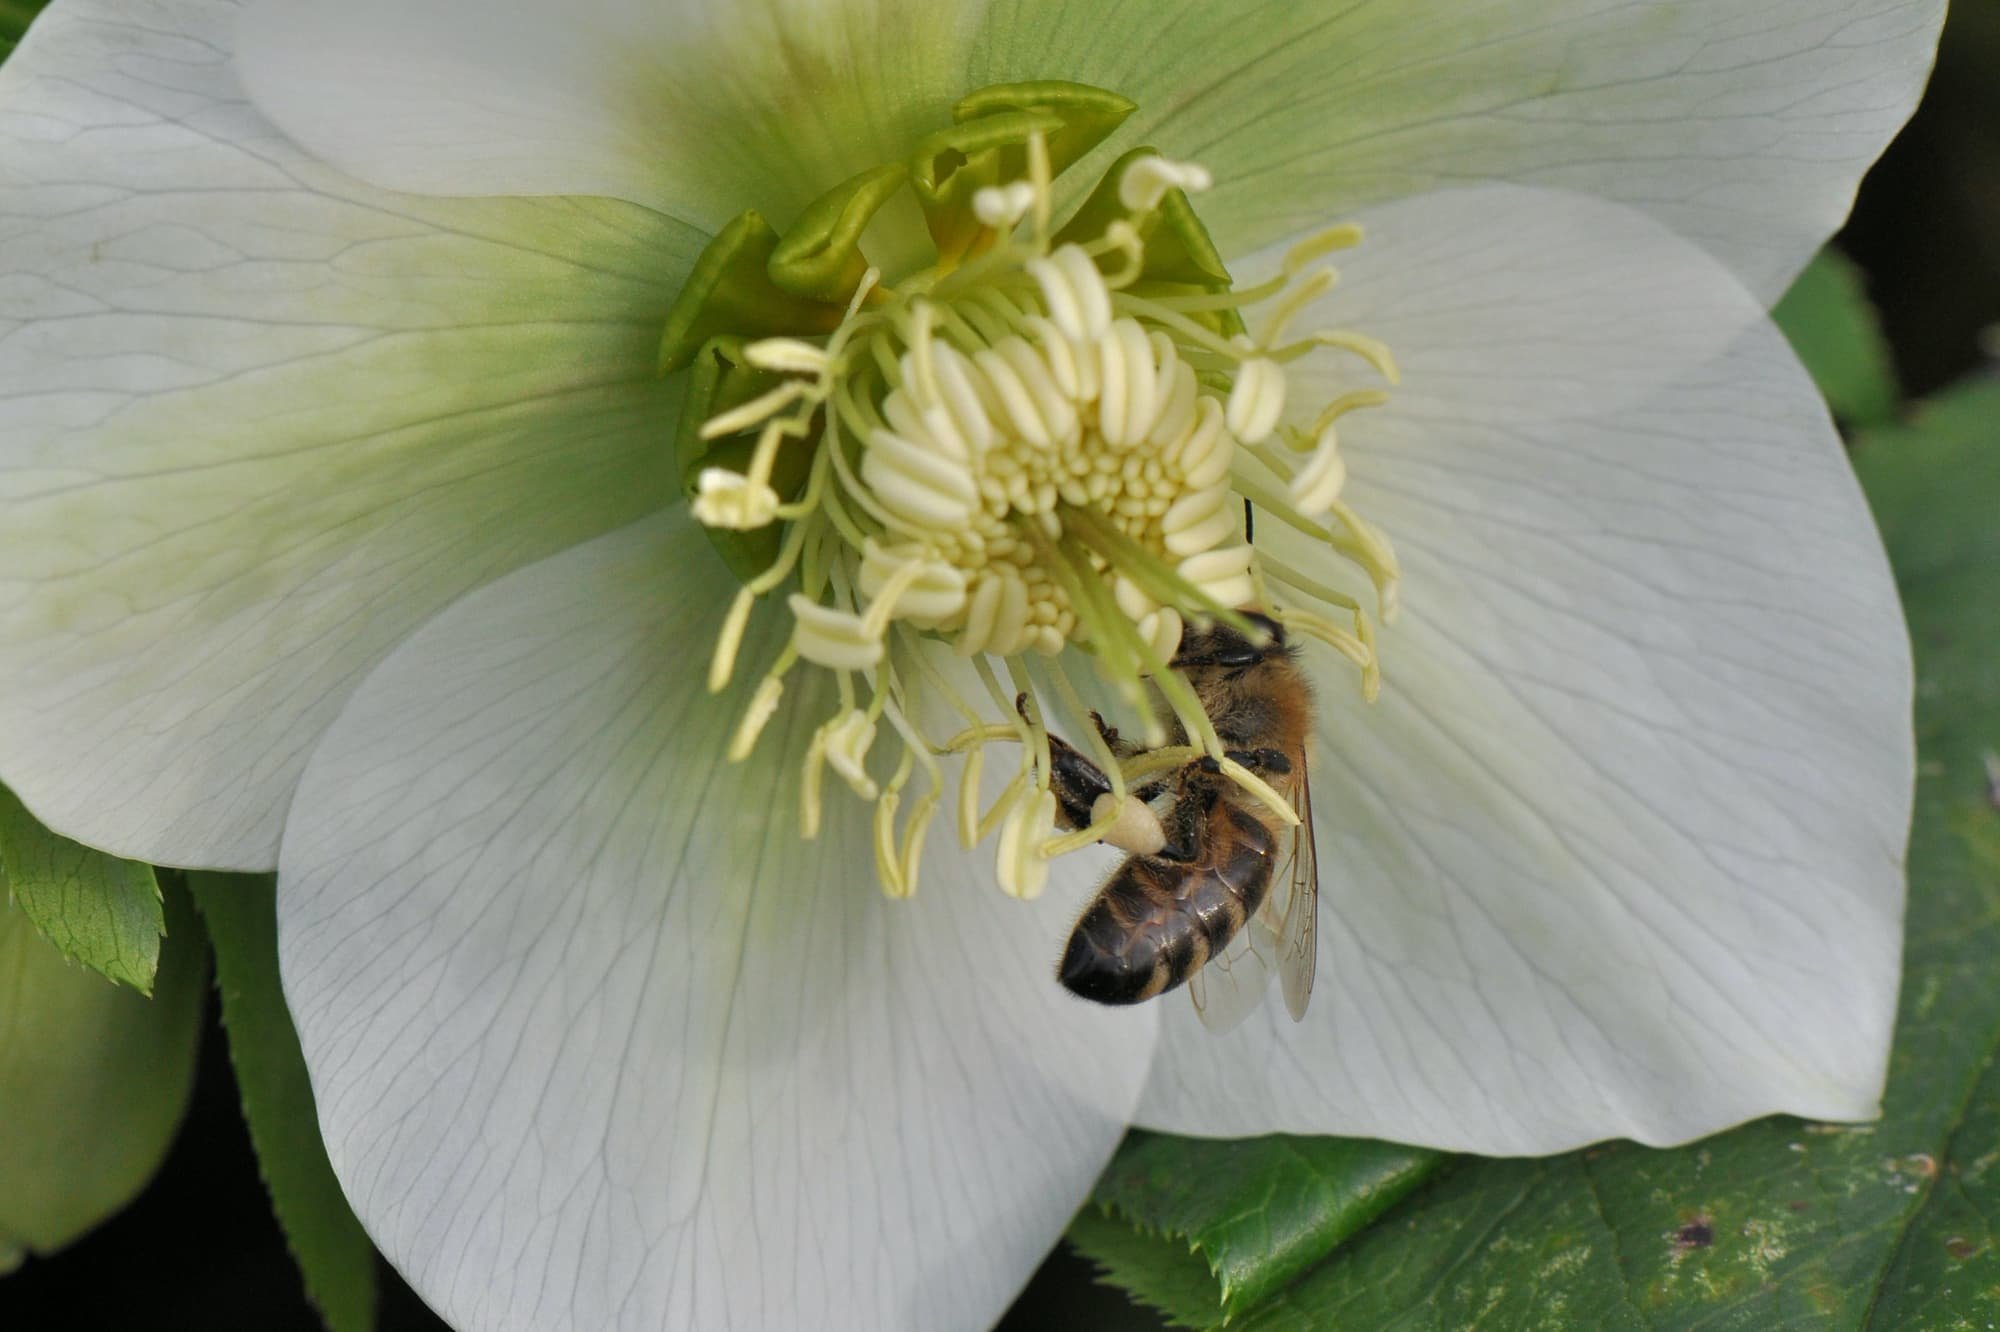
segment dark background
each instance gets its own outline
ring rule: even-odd
[[[41,1332],[144,1328],[170,1332],[254,1329],[258,1332],[316,1332],[319,1327],[270,1212],[241,1120],[225,1045],[212,997],[198,1080],[185,1128],[155,1182],[131,1208],[64,1252],[0,1280],[0,1329]],[[1864,185],[1851,222],[1837,241],[1864,271],[1883,318],[1906,392],[1919,397],[2000,358],[2000,43],[2000,0],[1956,0],[1932,85],[1915,118]],[[1008,1332],[1067,1327],[1135,1331],[1161,1326],[1116,1292],[1093,1284],[1090,1267],[1061,1247],[1054,1253],[1001,1326]],[[383,1263],[380,1332],[432,1332],[443,1327]]]

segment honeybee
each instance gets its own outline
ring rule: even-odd
[[[1186,631],[1172,663],[1188,679],[1226,752],[1289,800],[1300,821],[1292,828],[1205,757],[1134,795],[1156,809],[1160,835],[1150,837],[1156,848],[1109,835],[1106,840],[1135,852],[1116,869],[1077,922],[1058,967],[1059,982],[1081,997],[1113,1006],[1141,1002],[1187,982],[1199,1016],[1212,1029],[1227,1030],[1258,1006],[1272,972],[1279,976],[1288,1010],[1296,1021],[1304,1015],[1314,975],[1318,884],[1307,759],[1314,717],[1310,690],[1279,622],[1257,611],[1242,612],[1264,639],[1258,642],[1222,624]],[[1061,824],[1086,827],[1110,784],[1102,771],[1073,746],[1051,735],[1050,775]],[[1093,714],[1101,733],[1120,758],[1142,753]],[[1186,745],[1185,732],[1163,706],[1170,744]]]

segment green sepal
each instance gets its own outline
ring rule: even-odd
[[[660,372],[669,375],[689,365],[705,342],[726,333],[755,339],[768,336],[826,334],[837,328],[845,313],[844,303],[827,304],[786,291],[774,281],[768,268],[779,246],[779,236],[759,214],[749,210],[727,224],[705,248],[669,311],[660,349]]]
[[[870,220],[904,182],[908,170],[902,165],[889,165],[858,174],[819,197],[800,214],[777,245],[768,263],[768,275],[777,286],[792,294],[820,301],[848,303],[869,266],[859,247],[859,238]]]
[[[941,260],[950,262],[966,254],[986,230],[973,212],[973,198],[977,190],[1025,177],[1027,169],[1027,142],[1037,132],[1046,139],[1063,128],[1063,120],[1051,111],[1011,111],[989,115],[934,132],[919,140],[912,152],[909,175]]]
[[[746,473],[756,446],[756,432],[744,432],[707,441],[700,437],[703,423],[782,384],[785,376],[748,365],[743,356],[745,338],[725,335],[711,338],[694,357],[675,442],[676,467],[684,496],[694,496],[701,472],[711,467]],[[767,527],[746,531],[704,526],[703,531],[733,574],[745,582],[763,572],[778,555],[783,528],[775,522]],[[779,448],[769,482],[780,497],[788,501],[798,496],[811,469],[811,452],[804,441],[789,440]]]
[[[1137,109],[1136,104],[1113,92],[1083,84],[1054,80],[1040,80],[987,86],[967,95],[953,106],[953,117],[959,123],[1011,112],[1038,112],[1058,116],[1061,126],[1045,135],[1052,176],[1058,176],[1106,139]],[[1025,169],[1025,153],[1018,164]]]

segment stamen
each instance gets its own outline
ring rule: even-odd
[[[862,711],[850,708],[827,725],[824,751],[827,763],[862,800],[874,800],[878,792],[876,784],[866,771],[865,762],[876,735],[876,724]]]
[[[747,586],[738,591],[726,616],[712,655],[707,684],[710,693],[718,693],[726,686],[733,673],[734,663],[757,595]]]
[[[1282,338],[1289,324],[1306,305],[1333,288],[1337,279],[1335,271],[1329,268],[1315,271],[1303,281],[1295,284],[1285,293],[1268,317],[1259,345],[1269,347]]]
[[[1080,732],[1093,759],[1109,781],[1113,793],[1122,797],[1126,790],[1122,766],[1099,730],[1089,709],[1085,706],[1061,665],[1059,659],[1051,659],[1047,668],[1047,674],[1064,707],[1081,728]]]
[[[1368,362],[1386,382],[1393,386],[1400,384],[1401,376],[1393,355],[1385,344],[1374,338],[1353,331],[1328,329],[1316,331],[1303,341],[1272,353],[1273,357],[1283,362],[1295,359],[1318,347],[1330,347],[1351,352]]]
[[[957,808],[957,829],[961,847],[969,851],[978,843],[980,820],[978,806],[983,765],[984,747],[980,745],[974,747],[967,753],[960,777],[960,790]]]
[[[885,895],[893,900],[907,899],[914,889],[907,877],[895,843],[895,815],[901,798],[898,791],[885,791],[876,802],[873,823],[873,846],[878,881]]]
[[[740,762],[749,756],[764,727],[775,713],[782,696],[783,681],[775,672],[760,682],[732,737],[726,756],[729,762]]]
[[[995,829],[1021,803],[1028,792],[1031,774],[1025,763],[1006,786],[991,808],[979,819],[970,845],[976,845],[992,836]]]
[[[1378,407],[1390,401],[1389,395],[1383,391],[1370,389],[1352,391],[1338,396],[1329,402],[1302,437],[1308,439],[1315,439],[1341,417],[1354,410]]]
[[[757,601],[782,590],[793,622],[784,649],[754,689],[728,745],[732,761],[748,756],[785,695],[784,677],[801,659],[833,672],[839,704],[811,733],[800,781],[800,833],[815,837],[823,821],[826,772],[874,808],[871,838],[878,879],[892,897],[914,893],[926,831],[944,796],[943,754],[964,756],[952,822],[966,846],[996,835],[996,875],[1004,891],[1027,898],[1044,890],[1050,858],[1098,840],[1148,855],[1165,843],[1157,814],[1133,794],[1134,784],[1201,758],[1287,821],[1296,817],[1269,783],[1228,757],[1189,680],[1170,667],[1190,620],[1256,634],[1244,611],[1255,608],[1360,667],[1364,697],[1381,683],[1372,620],[1354,597],[1253,548],[1238,517],[1247,499],[1368,577],[1384,619],[1395,613],[1398,571],[1388,539],[1348,507],[1336,420],[1387,399],[1378,387],[1348,387],[1321,405],[1309,428],[1286,419],[1297,390],[1287,367],[1322,348],[1357,356],[1392,385],[1398,372],[1386,346],[1360,333],[1330,328],[1281,345],[1289,325],[1336,282],[1318,260],[1361,241],[1358,227],[1332,227],[1294,246],[1271,281],[1235,289],[1185,200],[1213,184],[1205,169],[1148,153],[1121,160],[1115,187],[1101,187],[1052,235],[1053,171],[1079,151],[1057,120],[1024,115],[1029,131],[993,150],[988,123],[963,141],[984,170],[1025,150],[1025,177],[963,189],[932,175],[919,198],[940,248],[937,265],[887,285],[851,248],[812,295],[819,311],[794,328],[776,320],[743,339],[726,394],[755,394],[681,433],[681,476],[692,478],[691,512],[721,540],[731,532],[762,557],[724,616],[707,672],[711,691],[729,684]],[[1068,718],[1064,734],[1102,770],[1111,789],[1091,810],[1089,826],[1057,833],[1044,695]],[[1072,644],[1088,652],[1096,678],[1143,718],[1143,749],[1120,759],[1058,658]],[[979,808],[986,746],[1016,745],[1019,765],[990,809]],[[981,690],[961,698],[919,639],[938,641],[971,662]],[[966,725],[941,743],[919,723],[922,688],[933,687]],[[884,782],[868,771],[885,717],[901,748]],[[1318,609],[1272,604],[1270,585]],[[837,322],[840,280],[861,272]],[[757,434],[747,460],[736,436]],[[1174,724],[1192,743],[1167,745]],[[919,769],[928,789],[907,794]]]
[[[1039,853],[1043,832],[1053,826],[1056,799],[1051,791],[1041,790],[1015,802],[1002,823],[997,844],[996,872],[1001,890],[1010,896],[1025,900],[1037,898],[1046,886],[1049,873],[1049,861]]]
[[[1320,433],[1313,455],[1292,479],[1288,491],[1295,507],[1304,515],[1324,518],[1338,500],[1346,478],[1346,466],[1339,451],[1336,430],[1329,424]]]
[[[789,338],[770,338],[747,344],[744,349],[745,360],[754,367],[772,372],[804,374],[818,376],[827,370],[830,358],[827,350],[809,343]]]
[[[1079,245],[1060,246],[1050,257],[1030,260],[1023,267],[1036,282],[1053,323],[1070,339],[1096,343],[1108,329],[1112,315],[1109,292],[1090,257]]]
[[[975,193],[973,204],[975,214],[983,224],[996,230],[1012,230],[1034,207],[1035,193],[1032,186],[1025,182],[1015,182],[1003,187],[985,187]]]
[[[1327,228],[1295,244],[1287,253],[1282,266],[1283,275],[1287,278],[1295,276],[1316,260],[1328,254],[1358,246],[1364,239],[1364,229],[1357,224],[1342,224]]]
[[[810,391],[810,386],[802,380],[791,380],[706,421],[699,430],[702,440],[712,440],[738,433],[760,424],[784,408],[806,396]]]
[[[1052,167],[1046,139],[1042,133],[1034,132],[1028,139],[1029,186],[1033,194],[1034,234],[1035,245],[1038,252],[1045,252],[1048,248],[1052,203]]]
[[[1282,415],[1285,404],[1286,384],[1284,372],[1276,362],[1264,357],[1253,357],[1242,362],[1228,400],[1225,420],[1231,434],[1244,444],[1258,444],[1270,436]]]
[[[1178,189],[1188,193],[1204,192],[1212,187],[1212,178],[1209,172],[1197,164],[1176,162],[1160,156],[1146,156],[1138,159],[1127,166],[1119,185],[1120,202],[1133,213],[1148,213],[1157,208],[1170,190]]]
[[[1048,731],[1043,720],[1038,698],[1026,674],[1024,664],[1018,658],[1009,657],[1007,663],[1018,701],[1017,712],[1023,712],[1033,739],[1031,748],[1037,768],[1036,783],[1039,790],[1047,791],[1052,785],[1051,749]]]
[[[795,618],[794,643],[800,656],[816,664],[837,670],[853,671],[869,669],[881,660],[883,648],[879,633],[861,616],[817,603],[797,592],[788,597],[788,604]]]
[[[720,468],[706,468],[699,474],[698,491],[692,505],[693,516],[707,526],[739,531],[748,531],[764,527],[777,518],[781,498],[770,486],[743,474]]]

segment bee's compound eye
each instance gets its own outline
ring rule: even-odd
[[[1285,648],[1285,640],[1282,628],[1272,617],[1256,612],[1243,612],[1252,632],[1248,637],[1225,627],[1218,627],[1214,632],[1209,660],[1218,665],[1233,668],[1252,666]]]
[[[1254,645],[1248,640],[1231,634],[1219,638],[1214,651],[1209,659],[1215,665],[1233,668],[1251,666],[1262,660],[1268,650]]]

